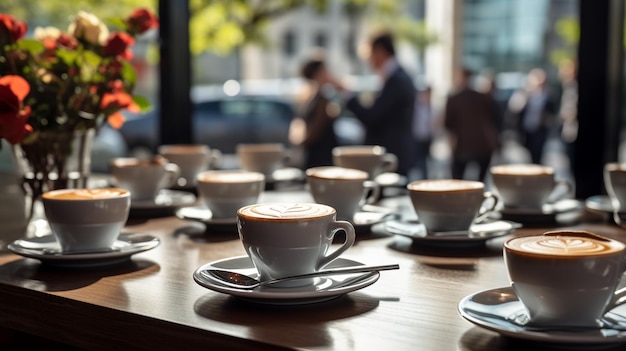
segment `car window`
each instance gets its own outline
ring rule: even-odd
[[[288,105],[279,102],[271,101],[256,101],[254,105],[254,114],[256,118],[265,121],[283,121],[291,119],[293,113]]]

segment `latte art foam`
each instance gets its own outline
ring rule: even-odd
[[[414,181],[408,185],[408,189],[414,191],[452,191],[475,190],[483,189],[485,185],[481,182],[464,180],[450,179],[439,179],[437,180],[430,180]]]
[[[563,236],[532,236],[528,237],[523,237],[511,240],[507,244],[508,248],[518,251],[533,254],[555,256],[582,256],[604,254],[614,253],[619,251],[625,246],[618,242],[610,240],[602,240],[589,237]]]
[[[322,217],[335,213],[335,210],[331,207],[325,205],[312,203],[295,203],[291,204],[279,203],[271,203],[267,204],[257,204],[244,207],[238,210],[238,214],[245,217],[260,219],[273,220],[296,219]]]
[[[99,189],[75,189],[52,191],[44,194],[43,196],[48,199],[75,200],[86,200],[101,199],[114,198],[122,196],[128,194],[128,191],[122,189],[112,188],[101,188]]]

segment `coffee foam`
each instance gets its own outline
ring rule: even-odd
[[[622,172],[626,172],[626,163],[609,163],[605,165],[605,170],[614,172],[617,171]]]
[[[267,203],[263,204],[256,204],[244,207],[238,210],[239,215],[250,219],[271,220],[293,220],[323,217],[334,214],[335,212],[334,208],[326,205],[311,203]]]
[[[160,156],[149,159],[127,158],[121,158],[115,159],[110,163],[115,167],[136,167],[140,166],[144,167],[151,166],[159,166],[163,165],[167,163],[166,159]]]
[[[624,249],[624,244],[597,236],[575,235],[564,233],[564,235],[549,235],[521,237],[509,240],[506,244],[506,247],[517,252],[536,255],[557,256],[590,256],[616,253]]]
[[[368,174],[363,171],[355,169],[338,167],[320,167],[307,170],[306,174],[313,177],[329,179],[348,180],[360,179],[364,180],[368,179]]]
[[[198,175],[198,181],[203,182],[235,183],[240,183],[255,182],[264,180],[264,175],[260,173],[255,172],[235,171],[211,171],[209,172],[205,172]]]
[[[549,175],[554,174],[554,170],[550,167],[540,165],[532,164],[511,164],[509,165],[503,165],[495,166],[491,167],[491,173],[495,174],[506,175],[540,175],[547,174]]]
[[[285,148],[283,144],[273,144],[241,144],[237,145],[237,150],[247,152],[284,152]]]
[[[159,149],[159,154],[207,154],[210,150],[206,145],[202,145],[188,144],[190,145],[183,144],[178,145],[162,145]]]
[[[452,179],[436,179],[434,180],[428,180],[416,181],[411,183],[407,186],[409,190],[416,191],[455,191],[474,190],[483,189],[484,185],[482,182]]]
[[[386,153],[386,149],[380,146],[345,146],[341,147],[337,147],[332,150],[333,155],[338,156],[348,155],[351,156],[363,156],[382,155]]]
[[[60,190],[48,192],[43,194],[43,197],[47,199],[64,200],[86,200],[103,199],[120,197],[128,194],[128,191],[122,189],[116,188],[100,188],[98,189],[72,189]]]

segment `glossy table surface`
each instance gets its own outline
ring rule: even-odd
[[[476,326],[462,318],[457,309],[459,302],[469,294],[509,285],[502,257],[502,243],[508,236],[492,239],[486,245],[474,248],[424,247],[403,236],[396,236],[376,228],[371,233],[364,230],[357,234],[357,243],[342,256],[366,264],[399,263],[399,270],[381,272],[379,280],[372,285],[326,302],[293,306],[280,306],[257,304],[206,289],[192,280],[193,271],[206,263],[245,254],[235,230],[217,231],[199,221],[180,219],[174,216],[131,218],[123,232],[144,232],[158,237],[162,243],[154,249],[134,255],[127,263],[98,268],[56,268],[47,266],[35,259],[14,255],[6,249],[7,244],[23,236],[23,199],[13,178],[3,175],[1,185],[0,220],[2,227],[0,266],[0,327],[34,335],[65,344],[86,349],[144,349],[148,350],[195,349],[278,349],[329,350],[492,350],[525,349],[526,341],[505,337]],[[539,233],[561,227],[587,230],[626,241],[626,232],[602,217],[584,213],[581,223],[535,225],[516,230],[513,235]],[[269,201],[305,201],[307,195],[302,189],[267,191],[263,199]],[[410,212],[410,204],[405,196],[383,199],[380,205]]]

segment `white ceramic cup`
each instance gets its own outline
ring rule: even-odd
[[[337,212],[337,218],[352,221],[356,212],[363,204],[372,203],[379,197],[380,191],[380,187],[376,182],[368,180],[368,173],[360,170],[331,166],[323,166],[310,168],[306,170],[308,189],[312,196],[315,202],[328,205],[334,208]]]
[[[571,182],[564,180],[555,180],[555,172],[552,167],[535,164],[508,164],[490,167],[490,171],[496,191],[499,195],[505,207],[514,208],[520,208],[539,209],[545,204],[553,203],[564,198],[573,188]],[[559,187],[563,188],[561,192],[557,191]]]
[[[120,188],[101,188],[99,189],[66,189],[50,191],[43,194],[42,200],[47,221],[63,252],[82,251],[80,252],[109,250],[114,244],[127,220],[130,207],[130,192]]]
[[[412,204],[420,222],[424,224],[428,232],[467,231],[474,222],[479,222],[487,217],[496,207],[498,203],[497,197],[491,193],[484,190],[484,183],[476,181],[452,179],[433,179],[410,182],[407,186]],[[483,208],[483,204],[489,205]]]
[[[612,204],[614,211],[613,217],[615,222],[622,227],[626,226],[626,220],[622,219],[622,216],[626,216],[626,164],[620,163],[607,163],[604,168],[604,185]]]
[[[201,172],[213,168],[218,168],[221,162],[222,156],[221,151],[209,147],[205,145],[195,144],[175,144],[171,145],[160,145],[157,152],[171,162],[179,166],[181,173],[176,185],[184,188],[195,187],[196,176]]]
[[[286,164],[290,157],[284,145],[279,143],[262,143],[258,144],[241,144],[237,145],[236,152],[242,169],[262,173],[267,177],[271,177],[274,171],[278,170]]]
[[[265,185],[265,177],[262,173],[237,170],[210,170],[199,173],[197,177],[197,185],[198,193],[212,213],[212,218],[235,218],[239,208],[256,203]]]
[[[333,160],[333,165],[341,167],[350,168],[362,170],[368,173],[371,179],[382,173],[389,172],[393,172],[397,170],[398,160],[395,154],[387,153],[385,148],[381,146],[371,145],[352,145],[350,146],[340,146],[333,148],[332,152]]]
[[[326,205],[313,203],[262,203],[244,207],[238,210],[238,229],[240,238],[247,253],[256,267],[261,281],[318,271],[331,262],[352,246],[355,240],[355,234],[354,227],[348,221],[336,221],[336,211],[331,207]],[[345,231],[346,240],[338,248],[330,252],[332,242],[335,235],[339,231]],[[313,282],[312,278],[283,283],[275,286],[292,286],[309,285]]]
[[[626,302],[626,289],[616,290],[626,268],[626,256],[625,245],[621,242],[582,231],[555,231],[539,235],[517,237],[507,240],[504,245],[504,257],[507,270],[511,283],[519,299],[528,311],[528,325],[540,327],[597,327],[601,325],[601,318],[608,311],[617,305]]]
[[[111,160],[110,167],[115,186],[129,190],[131,194],[131,200],[145,201],[146,200],[154,200],[161,189],[167,188],[173,186],[177,181],[180,175],[180,169],[176,164],[168,162],[165,158],[158,156],[149,160],[145,160],[134,158],[116,158]]]

